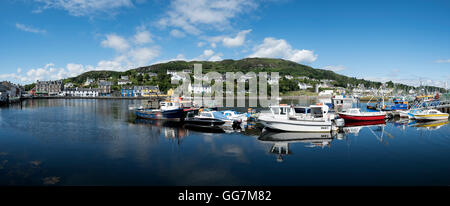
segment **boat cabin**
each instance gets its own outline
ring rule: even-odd
[[[169,110],[178,109],[180,108],[180,104],[178,102],[166,101],[162,101],[164,102],[160,102],[160,106],[161,110]]]
[[[344,109],[352,108],[353,106],[353,98],[348,97],[340,95],[337,95],[332,98],[333,107],[339,111],[346,110]]]
[[[328,106],[324,105],[312,105],[310,106],[311,116],[313,116],[315,118],[321,118],[327,115],[328,113]]]
[[[280,105],[278,106],[271,106],[270,109],[272,113],[272,115],[284,115],[293,117],[294,116],[311,116],[315,118],[321,118],[327,115],[328,113],[328,106],[324,105],[312,105],[308,107],[292,106],[284,105]]]
[[[288,115],[291,110],[291,106],[283,104],[279,104],[281,105],[271,106],[269,107],[272,114],[273,115]]]

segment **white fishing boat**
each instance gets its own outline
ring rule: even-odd
[[[307,108],[303,107],[296,107],[285,105],[278,105],[276,106],[270,106],[270,113],[264,113],[259,116],[258,121],[264,126],[270,129],[282,131],[293,132],[329,132],[333,130],[338,130],[338,128],[332,117],[328,112],[328,106],[324,105],[313,105]]]
[[[414,113],[414,118],[417,120],[427,121],[438,120],[445,120],[449,118],[449,114],[445,113],[443,113],[435,109],[428,109],[430,110],[425,110],[418,112],[415,115]]]

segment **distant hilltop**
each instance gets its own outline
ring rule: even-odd
[[[172,61],[165,63],[161,63],[129,70],[124,72],[108,71],[93,71],[87,72],[75,77],[69,78],[64,80],[65,84],[69,83],[81,86],[88,80],[95,80],[104,79],[113,82],[113,90],[120,90],[123,85],[158,85],[160,90],[164,92],[176,86],[171,84],[172,75],[168,74],[168,71],[192,71],[195,64],[202,64],[203,74],[213,71],[224,74],[227,72],[241,72],[245,74],[249,72],[267,72],[270,76],[270,72],[279,72],[279,77],[280,93],[305,89],[314,90],[317,84],[322,88],[344,88],[348,89],[353,88],[379,88],[383,83],[372,81],[341,75],[329,70],[319,69],[313,68],[309,66],[282,59],[264,58],[246,58],[239,60],[205,61]],[[390,82],[386,82],[386,87],[405,91],[409,91],[416,88],[412,86]],[[445,89],[431,86],[427,86],[427,90],[445,92]],[[126,80],[122,79],[126,76]]]

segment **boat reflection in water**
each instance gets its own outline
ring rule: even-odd
[[[286,132],[280,133],[268,131],[264,131],[259,137],[258,140],[262,142],[269,143],[273,144],[269,152],[277,156],[277,162],[284,162],[284,156],[292,154],[289,148],[289,143],[307,143],[306,147],[322,147],[330,146],[333,137],[331,133],[302,133]]]
[[[185,137],[189,135],[189,130],[188,130],[184,128],[183,127],[182,123],[178,122],[168,121],[155,120],[145,119],[136,119],[134,123],[137,124],[148,125],[157,130],[158,130],[158,134],[164,134],[165,139],[176,140],[179,145]]]
[[[386,121],[384,120],[375,120],[373,121],[367,121],[349,122],[345,122],[345,125],[343,129],[344,131],[344,133],[348,134],[350,133],[355,135],[357,137],[361,129],[365,127],[378,126],[383,126],[383,128],[386,124]]]
[[[419,130],[435,130],[439,129],[445,125],[449,123],[449,121],[447,120],[434,120],[436,121],[420,122],[414,121],[410,121],[408,125],[416,128]]]

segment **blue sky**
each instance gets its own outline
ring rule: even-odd
[[[318,0],[299,1],[283,0],[170,0],[7,0],[0,3],[0,79],[24,84],[39,80],[59,79],[76,75],[89,70],[116,70],[121,71],[141,66],[173,60],[206,60],[239,59],[249,57],[267,57],[282,58],[319,68],[332,70],[341,74],[379,81],[395,81],[417,86],[420,80],[429,85],[444,86],[450,79],[450,2],[437,0],[382,1]]]

